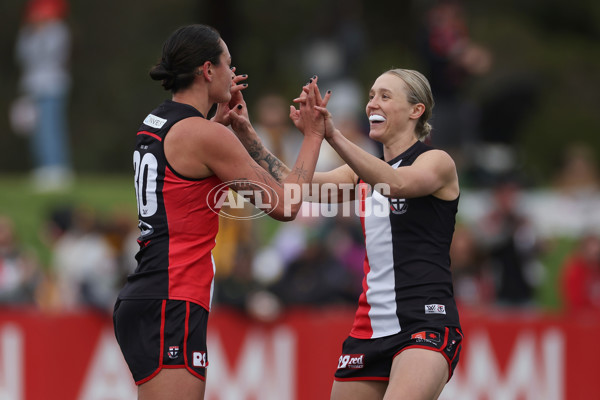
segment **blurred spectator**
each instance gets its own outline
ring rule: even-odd
[[[270,256],[266,257],[264,253],[262,259],[277,266],[279,273],[266,282],[269,289],[280,299],[284,306],[303,305],[315,305],[355,303],[362,289],[364,251],[360,223],[356,218],[342,216],[341,208],[337,210],[334,217],[316,217],[319,207],[329,205],[306,204],[305,207],[312,207],[311,212],[313,216],[305,216],[301,219],[285,224],[277,234],[271,246]],[[261,274],[257,266],[256,271]],[[271,270],[278,270],[273,266]],[[305,213],[310,212],[305,208]]]
[[[563,266],[562,285],[562,294],[565,310],[568,314],[591,312],[597,316],[600,311],[600,236],[597,234],[589,234],[582,237],[579,241],[576,249],[567,259]]]
[[[567,194],[578,195],[585,195],[600,192],[600,174],[597,162],[591,149],[586,145],[579,143],[573,143],[565,148],[560,168],[554,178],[554,187],[560,191]]]
[[[287,267],[282,278],[269,288],[281,301],[286,306],[302,305],[317,306],[355,302],[358,296],[356,292],[351,290],[352,286],[348,284],[350,277],[345,269],[324,244],[322,240],[316,238],[309,241],[307,248],[293,261]]]
[[[140,232],[137,226],[138,221],[134,217],[136,212],[130,210],[126,207],[116,207],[114,212],[110,213],[108,217],[101,227],[101,231],[114,252],[117,265],[118,282],[116,287],[120,287],[125,283],[127,276],[135,270],[137,263],[135,256],[139,249],[138,239]]]
[[[308,218],[305,218],[300,215],[293,221],[280,224],[276,229],[271,240],[262,247],[256,254],[254,258],[252,267],[254,279],[258,280],[262,284],[267,286],[280,279],[284,273],[288,265],[299,256],[306,249],[311,225],[314,221]],[[256,222],[266,223],[266,220],[260,220]]]
[[[335,259],[342,270],[344,277],[338,284],[339,290],[343,293],[344,301],[348,301],[355,304],[362,291],[362,283],[364,276],[364,264],[366,249],[365,251],[364,240],[360,219],[343,210],[343,205],[339,205],[338,212],[333,218],[326,218],[322,219],[322,226],[320,235],[327,250]],[[347,203],[350,207],[354,207],[354,203]]]
[[[507,178],[500,182],[492,189],[493,201],[491,210],[479,222],[477,236],[480,240],[487,255],[489,266],[494,278],[496,304],[507,306],[530,306],[534,304],[534,296],[536,287],[540,284],[545,271],[538,258],[543,249],[531,222],[521,211],[519,203],[521,192],[521,186],[515,179]]]
[[[487,87],[482,92],[478,107],[477,146],[472,152],[470,171],[471,177],[474,183],[487,184],[499,175],[516,172],[520,161],[515,149],[518,145],[520,131],[529,118],[534,115],[539,101],[540,93],[540,78],[533,73],[527,72],[520,72],[507,74],[488,80]]]
[[[255,225],[256,220],[251,218],[254,214],[256,210],[252,204],[248,202],[244,202],[244,207],[233,207],[227,199],[223,204],[219,217],[219,231],[216,238],[216,244],[212,252],[216,267],[215,274],[217,278],[225,278],[233,273],[238,259],[241,253],[251,257],[252,252],[250,250],[254,248],[257,239],[254,233]],[[233,190],[227,194],[234,197],[238,196]],[[239,197],[235,201],[242,201]]]
[[[257,320],[266,322],[275,320],[280,314],[281,308],[281,304],[278,298],[266,289],[253,275],[252,266],[253,251],[246,247],[239,250],[236,255],[231,273],[226,276],[218,278],[215,287],[215,292],[214,303],[217,305],[223,305],[235,308],[253,318]]]
[[[477,140],[477,124],[478,114],[477,107],[466,99],[466,92],[470,77],[487,74],[492,64],[492,57],[490,51],[473,41],[469,33],[463,6],[459,0],[438,0],[426,13],[419,41],[419,51],[425,64],[425,74],[429,80],[435,100],[432,123],[433,129],[431,139],[434,146],[446,150],[452,155],[460,169],[466,163],[467,147]]]
[[[119,281],[119,276],[116,255],[108,240],[99,229],[94,211],[82,207],[77,208],[61,208],[53,211],[48,222],[48,229],[51,235],[53,257],[51,268],[56,280],[58,290],[59,302],[58,306],[60,310],[94,309],[104,312],[112,312],[112,308],[116,299]]]
[[[68,67],[70,52],[70,31],[64,20],[67,10],[66,0],[30,0],[26,5],[24,23],[18,34],[16,46],[16,58],[22,69],[20,87],[22,95],[32,103],[34,112],[33,130],[30,141],[34,167],[33,176],[35,187],[40,190],[51,190],[60,189],[69,184],[72,179],[68,133],[68,123],[67,106],[70,78]]]
[[[41,279],[41,269],[36,257],[31,253],[24,250],[15,236],[15,231],[13,222],[10,218],[0,215],[0,304],[27,304],[31,305],[35,304],[36,291]]]
[[[260,285],[256,281],[253,276],[251,267],[252,259],[249,254],[245,254],[241,251],[237,253],[232,265],[232,269],[228,274],[218,278],[215,285],[215,290],[214,303],[227,305],[245,311],[248,295],[254,291],[259,289]]]
[[[248,252],[238,260],[231,275],[217,283],[217,296],[223,301],[224,296],[227,303],[239,306],[242,302],[246,311],[255,318],[266,319],[273,318],[280,312],[280,308],[298,305],[318,306],[328,304],[340,304],[355,303],[362,289],[364,250],[360,221],[352,216],[344,218],[344,211],[341,207],[330,217],[325,218],[321,207],[330,207],[332,205],[305,203],[296,220],[283,224],[278,224],[270,240],[254,253]],[[265,311],[262,316],[258,311],[261,307],[271,311]],[[259,219],[255,221],[259,225],[267,220]],[[254,257],[248,265],[249,255]]]
[[[494,292],[493,281],[488,270],[485,266],[485,257],[474,237],[473,232],[465,225],[457,224],[452,241],[450,252],[453,283],[455,298],[459,306],[480,307],[484,307],[490,305],[493,301]]]

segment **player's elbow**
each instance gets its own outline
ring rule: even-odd
[[[297,204],[284,204],[280,205],[272,210],[269,214],[269,216],[278,221],[287,222],[295,220],[296,217],[301,207],[301,203]]]
[[[289,222],[295,220],[296,216],[297,215],[289,215],[291,216],[281,215],[278,214],[274,215],[270,214],[271,217],[276,220],[282,222]]]

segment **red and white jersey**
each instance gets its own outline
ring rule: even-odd
[[[165,299],[191,301],[210,311],[214,285],[215,266],[212,254],[218,229],[219,196],[214,195],[214,190],[227,190],[216,175],[203,179],[191,179],[177,173],[167,161],[164,152],[164,140],[170,129],[177,122],[188,117],[203,117],[201,113],[191,106],[167,100],[149,114],[137,133],[137,139],[133,158],[140,233],[139,241],[140,249],[136,256],[138,264],[136,270],[130,275],[119,295],[119,299]]]
[[[445,201],[430,195],[418,198],[402,199],[390,199],[375,191],[360,191],[361,221],[365,238],[366,254],[364,262],[364,272],[363,289],[350,336],[361,339],[377,338],[392,335],[412,326],[427,326],[431,327],[460,326],[458,312],[454,301],[449,253],[459,199]],[[412,164],[419,155],[433,148],[418,142],[405,152],[388,163],[394,168],[401,168]]]

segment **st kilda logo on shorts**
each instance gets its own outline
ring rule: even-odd
[[[338,365],[337,369],[343,369],[347,368],[356,369],[360,369],[364,367],[364,354],[342,354],[339,359]]]
[[[169,358],[171,359],[175,359],[178,357],[179,353],[179,346],[169,346],[168,353]]]

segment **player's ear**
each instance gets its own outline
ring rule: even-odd
[[[424,112],[425,111],[425,107],[424,104],[420,103],[416,104],[414,104],[413,107],[410,117],[412,119],[419,119]]]
[[[206,61],[202,66],[202,67],[198,69],[197,74],[203,76],[206,81],[210,82],[212,79],[212,73],[213,65],[210,61]]]

